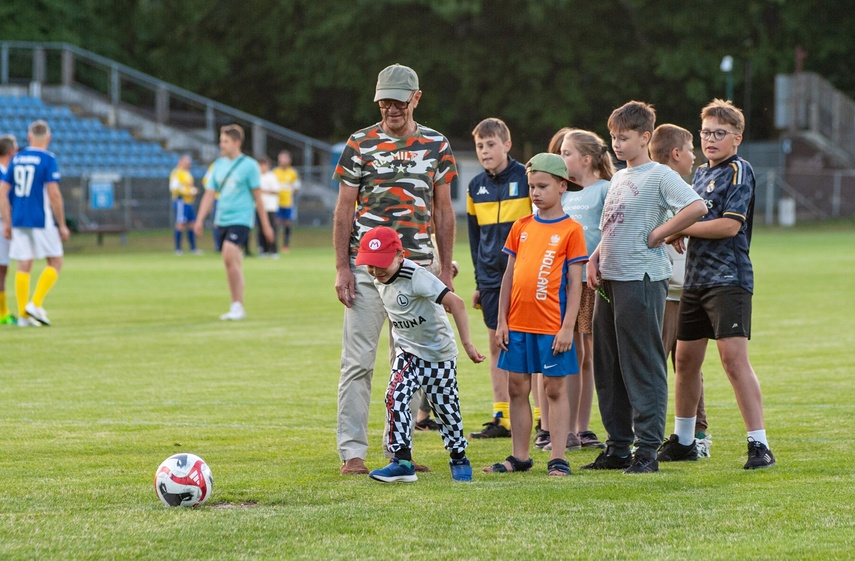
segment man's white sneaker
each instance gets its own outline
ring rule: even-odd
[[[233,302],[228,313],[221,315],[219,319],[226,321],[230,320],[232,321],[236,321],[245,319],[246,315],[244,308],[242,304],[238,302]]]
[[[40,323],[48,326],[52,324],[51,323],[46,314],[45,310],[41,307],[35,306],[34,302],[30,302],[26,305],[25,309],[30,318],[35,320]]]
[[[22,317],[17,319],[17,325],[20,327],[41,327],[42,324],[34,319],[26,317]]]

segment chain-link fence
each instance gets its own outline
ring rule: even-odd
[[[93,174],[82,177],[63,177],[61,186],[67,218],[73,227],[83,231],[115,233],[139,230],[170,228],[174,223],[171,201],[167,178],[137,178],[123,177],[113,174]],[[297,196],[296,222],[299,226],[331,226],[336,193],[328,187],[309,184],[302,187]]]

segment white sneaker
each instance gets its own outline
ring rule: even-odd
[[[41,307],[35,306],[34,302],[30,302],[26,305],[25,310],[30,317],[31,321],[35,320],[40,323],[48,326],[52,324],[51,323],[46,314],[45,310]]]
[[[22,317],[17,319],[17,325],[21,327],[41,327],[42,324],[35,320],[31,318],[26,317]]]
[[[242,320],[246,318],[246,314],[243,305],[239,302],[232,302],[229,312],[220,316],[220,319],[226,321],[230,320],[235,321]]]
[[[703,439],[696,438],[695,441],[699,459],[700,458],[711,458],[711,434],[706,434]]]

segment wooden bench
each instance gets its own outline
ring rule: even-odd
[[[94,226],[80,227],[77,232],[81,234],[95,234],[97,237],[97,242],[98,246],[103,246],[103,239],[105,235],[121,235],[121,245],[126,245],[128,228],[120,225],[100,225],[98,226]]]

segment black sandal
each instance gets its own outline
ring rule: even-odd
[[[558,458],[559,459],[553,459],[549,461],[547,467],[548,475],[553,476],[566,476],[571,474],[571,471],[569,463],[566,460]]]
[[[530,458],[524,461],[518,459],[512,455],[505,459],[511,466],[510,470],[502,463],[497,463],[484,470],[485,472],[492,473],[523,472],[529,471],[533,466],[533,460]]]

